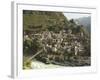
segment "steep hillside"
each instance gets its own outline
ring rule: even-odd
[[[52,12],[50,12],[46,11],[48,12],[40,11],[24,11],[23,14],[24,14],[23,17],[23,21],[24,25],[23,23],[24,29],[25,30],[30,30],[30,31],[34,30],[35,27],[36,29],[39,28],[40,28],[39,30],[40,32],[40,29],[43,30],[50,29],[51,28],[55,30],[55,26],[60,27],[58,28],[62,29],[62,25],[64,25],[68,23],[68,21],[65,17],[61,12],[54,12],[56,13]],[[54,27],[51,27],[52,26]]]

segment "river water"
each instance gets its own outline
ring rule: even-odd
[[[52,64],[46,64],[42,62],[37,61],[33,61],[31,64],[31,68],[34,69],[40,69],[53,68],[58,68],[63,67],[63,66]]]

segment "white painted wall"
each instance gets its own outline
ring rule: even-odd
[[[10,70],[11,65],[10,67],[11,61],[10,62],[11,58],[11,0],[1,0],[0,3],[0,80],[13,80],[9,77],[10,75],[10,71],[11,69]],[[100,0],[34,0],[34,3],[48,4],[69,5],[75,5],[90,7],[88,6],[97,7],[97,14],[98,14],[97,16],[98,26],[95,28],[97,36],[96,34],[95,39],[96,40],[95,43],[97,45],[95,49],[97,50],[98,54],[98,72],[94,74],[85,74],[69,75],[65,75],[61,77],[60,76],[56,77],[52,77],[48,79],[48,78],[39,79],[39,77],[38,80],[99,80],[100,80],[100,68],[99,70],[100,64],[100,57],[99,59],[100,55],[100,50],[99,52],[100,48],[99,50],[100,46],[100,30],[99,32],[100,28],[100,21],[99,23],[100,19]],[[38,79],[33,79],[35,78],[31,79],[23,79],[26,80],[37,80]]]

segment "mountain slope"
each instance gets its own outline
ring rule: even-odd
[[[51,12],[45,11],[46,12],[42,11],[24,11],[23,14],[24,14],[23,17],[23,22],[24,24],[23,25],[25,30],[29,29],[30,27],[32,31],[32,28],[36,28],[40,27],[42,29],[40,30],[45,30],[49,28],[50,27],[52,28],[55,29],[54,27],[56,26],[60,27],[58,28],[62,27],[63,23],[64,20],[67,24],[68,22],[68,21],[65,17],[61,12],[57,12],[53,13],[55,12]],[[55,26],[53,27],[50,26]]]

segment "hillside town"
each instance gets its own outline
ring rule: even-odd
[[[34,43],[35,39],[38,44],[39,42],[39,45],[40,49],[38,50],[43,49],[43,52],[42,52],[35,57],[36,59],[41,61],[47,64],[54,63],[56,64],[57,63],[65,65],[63,64],[67,61],[76,61],[77,63],[76,65],[83,65],[85,64],[90,65],[90,63],[89,62],[85,62],[85,60],[83,57],[83,63],[82,60],[82,56],[86,54],[83,53],[85,52],[83,42],[82,44],[82,40],[78,40],[80,39],[79,37],[80,35],[81,39],[84,37],[83,33],[78,34],[77,36],[71,33],[73,32],[71,30],[67,30],[69,31],[67,32],[63,30],[58,33],[54,33],[53,31],[44,31],[40,33],[32,34],[28,35],[24,35],[24,40],[27,46],[25,46],[26,49],[29,45],[30,44],[34,44],[35,42]],[[78,62],[77,61],[78,59]]]
[[[24,27],[23,38],[23,46],[24,64],[24,69],[26,69],[25,67],[28,66],[30,67],[31,63],[32,62],[39,61],[39,63],[42,63],[48,65],[52,64],[56,65],[65,66],[69,66],[73,67],[80,66],[90,66],[91,64],[91,60],[90,41],[90,36],[84,26],[85,25],[80,25],[76,23],[75,22],[72,18],[72,20],[67,20],[62,13],[44,12],[40,14],[36,14],[40,12],[35,13],[33,11],[30,15],[30,16],[25,13],[23,16],[27,18],[23,20],[25,21],[25,20],[31,16],[32,16],[34,20],[36,17],[37,21],[33,24],[30,24],[31,25],[25,23]],[[40,18],[38,17],[43,17],[44,15],[44,19],[41,19],[41,24],[37,22],[39,20],[40,22]],[[32,23],[30,19],[29,18],[29,23],[31,22]],[[52,16],[56,17],[53,19],[52,19],[53,17]],[[60,19],[59,20],[55,19],[58,18]],[[60,18],[59,17],[61,17],[61,20]]]

